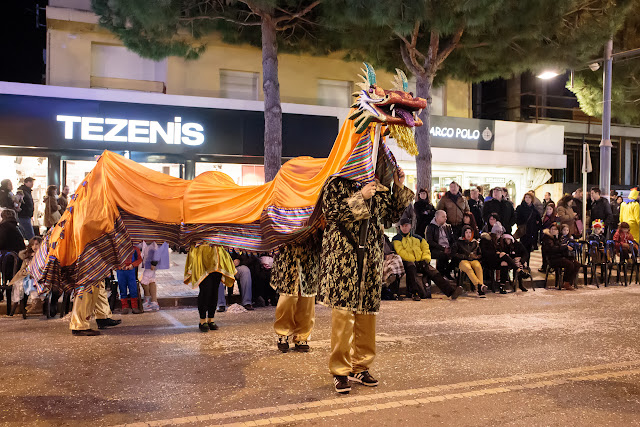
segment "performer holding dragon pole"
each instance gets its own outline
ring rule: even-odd
[[[356,117],[356,127],[365,128],[362,139],[369,144],[368,173],[348,177],[340,173],[327,180],[322,191],[323,214],[327,223],[323,238],[321,264],[321,302],[332,308],[331,347],[329,369],[334,378],[334,388],[338,393],[345,394],[351,390],[350,381],[372,387],[378,385],[378,381],[368,372],[375,357],[376,314],[380,307],[383,261],[383,227],[397,221],[414,196],[413,192],[404,186],[405,174],[393,160],[391,168],[384,168],[384,162],[377,162],[377,154],[385,155],[385,146],[378,147],[382,123],[392,125],[390,131],[401,145],[407,145],[407,141],[397,137],[397,125],[404,126],[403,134],[413,136],[410,127],[422,124],[415,113],[426,106],[425,99],[415,98],[407,91],[406,77],[399,70],[398,74],[402,79],[402,90],[388,91],[376,87],[374,70],[366,63],[367,70],[364,86],[353,108],[358,108],[350,118]],[[378,123],[369,128],[368,122]]]

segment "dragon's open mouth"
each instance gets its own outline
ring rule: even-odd
[[[420,126],[424,123],[418,117],[424,107],[418,100],[408,103],[404,102],[400,103],[396,103],[376,104],[375,107],[382,113],[387,116],[385,122],[389,124],[401,125],[411,127]]]

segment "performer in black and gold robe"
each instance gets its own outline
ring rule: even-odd
[[[280,294],[276,310],[274,328],[277,335],[277,348],[284,353],[289,352],[289,338],[293,341],[295,351],[309,352],[308,339],[315,323],[315,298],[318,291],[319,279],[319,262],[322,238],[322,231],[317,231],[302,242],[284,245],[276,256],[274,262],[270,285]]]
[[[348,393],[350,389],[349,380],[368,386],[375,386],[379,383],[368,373],[375,356],[375,316],[380,306],[383,268],[383,224],[397,221],[414,196],[413,192],[404,186],[404,173],[399,167],[394,174],[394,182],[392,190],[376,181],[365,185],[357,181],[338,177],[331,178],[325,185],[322,195],[323,211],[327,223],[322,242],[320,299],[322,303],[332,308],[331,350],[329,368],[334,377],[334,383],[337,393]],[[361,228],[368,225],[366,243],[360,245],[359,239]],[[363,246],[359,257],[357,252],[359,246]]]

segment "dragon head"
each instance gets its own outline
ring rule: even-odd
[[[412,93],[408,91],[408,79],[403,71],[396,69],[396,73],[393,90],[387,90],[377,86],[375,71],[371,65],[365,62],[362,76],[363,82],[357,84],[362,89],[352,95],[357,98],[352,106],[355,110],[349,117],[355,124],[357,133],[362,133],[372,123],[381,123],[387,126],[386,134],[390,134],[398,141],[399,145],[413,155],[417,155],[417,149],[415,145],[414,130],[416,126],[422,126],[423,122],[418,116],[427,105],[427,101],[422,98],[414,97]]]

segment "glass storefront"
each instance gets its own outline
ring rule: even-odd
[[[13,193],[15,194],[25,177],[31,177],[35,178],[32,194],[34,201],[34,223],[43,225],[44,206],[43,199],[46,193],[47,183],[48,161],[46,157],[8,156],[0,156],[0,169],[2,172],[0,179],[10,179],[13,185]]]

